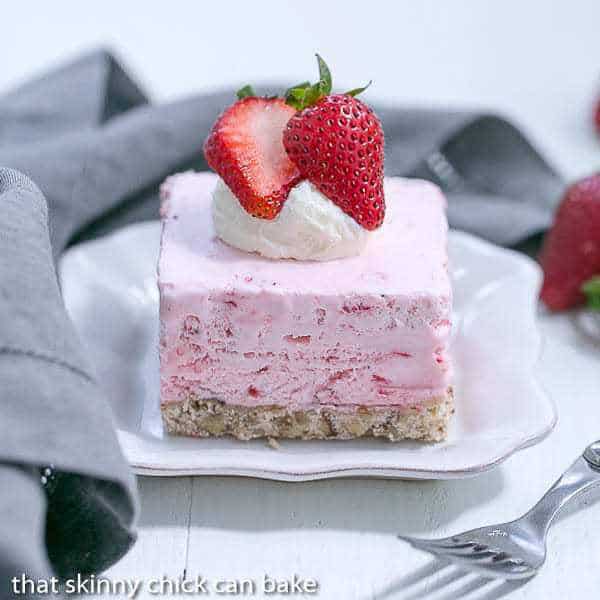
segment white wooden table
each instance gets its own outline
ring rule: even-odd
[[[252,2],[174,0],[168,3],[58,0],[48,4],[23,0],[2,7],[5,20],[27,23],[27,36],[19,26],[3,28],[0,51],[5,58],[0,71],[0,90],[54,60],[98,42],[113,44],[156,97],[164,101],[205,87],[269,79],[302,80],[314,74],[312,54],[317,49],[329,62],[340,88],[353,87],[373,78],[371,97],[400,103],[490,107],[513,117],[567,178],[575,178],[599,167],[600,145],[590,126],[591,105],[600,85],[599,1],[595,0],[529,0],[388,2],[334,2],[305,3],[279,0]],[[344,480],[294,484],[235,478],[138,479],[142,504],[139,541],[132,551],[106,574],[113,578],[197,577],[260,580],[265,573],[284,579],[296,574],[318,580],[322,599],[365,599],[538,598],[544,600],[599,597],[600,503],[565,517],[551,530],[548,562],[538,577],[524,585],[490,582],[439,565],[394,539],[397,532],[440,536],[493,521],[514,518],[530,506],[589,442],[600,437],[600,346],[579,336],[569,316],[540,316],[545,345],[540,372],[559,409],[559,425],[546,441],[514,456],[496,470],[470,480],[439,482]],[[137,597],[154,597],[147,590]],[[365,6],[372,10],[370,24]]]

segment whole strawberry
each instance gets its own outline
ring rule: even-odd
[[[301,175],[313,183],[321,192],[366,229],[373,230],[382,224],[385,213],[385,202],[383,188],[384,156],[384,136],[380,121],[368,105],[353,97],[367,88],[359,88],[343,94],[330,95],[332,85],[330,72],[323,60],[317,55],[320,73],[320,81],[313,85],[305,83],[290,89],[286,94],[287,102],[300,110],[288,122],[283,135],[283,144],[290,158],[297,166]]]
[[[567,191],[557,211],[554,223],[546,236],[540,257],[540,262],[544,272],[544,280],[540,297],[551,310],[564,310],[583,303],[585,299],[583,287],[586,282],[600,273],[600,173],[573,184]]]

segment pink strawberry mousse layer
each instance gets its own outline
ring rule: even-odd
[[[375,233],[361,256],[325,262],[273,260],[232,248],[215,237],[211,212],[211,194],[218,178],[213,174],[187,172],[170,177],[163,185],[161,214],[163,221],[159,273],[161,332],[161,403],[183,401],[192,394],[200,398],[216,399],[228,404],[247,406],[272,404],[304,409],[314,405],[415,406],[446,393],[450,378],[447,348],[451,323],[451,291],[447,268],[447,226],[444,197],[436,186],[423,181],[394,178],[386,180],[387,215],[383,227]]]

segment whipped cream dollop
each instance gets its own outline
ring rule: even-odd
[[[291,190],[279,215],[273,221],[254,217],[245,211],[236,197],[220,177],[213,193],[212,212],[216,233],[221,240],[234,247],[249,252],[256,252],[266,257],[277,259],[287,258],[323,261],[359,255],[373,233],[365,229],[317,189],[313,184],[306,180],[302,181]]]

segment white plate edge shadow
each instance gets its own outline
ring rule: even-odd
[[[516,452],[542,440],[552,431],[557,419],[556,407],[551,397],[545,390],[537,372],[543,346],[541,335],[536,323],[536,303],[532,301],[528,314],[529,324],[536,335],[535,350],[531,357],[531,383],[536,402],[541,406],[545,404],[545,417],[536,430],[532,428],[522,435],[499,447],[496,453],[490,453],[484,460],[455,468],[441,469],[404,466],[393,467],[373,464],[331,466],[331,460],[326,468],[293,468],[288,465],[284,468],[268,467],[241,467],[221,462],[218,466],[202,465],[188,466],[172,462],[166,465],[164,448],[162,452],[144,450],[142,441],[138,435],[126,430],[118,430],[119,439],[124,453],[136,473],[142,475],[164,476],[211,475],[244,476],[285,481],[303,481],[347,477],[368,477],[414,479],[452,479],[473,476],[494,468]],[[511,277],[520,277],[535,295],[539,281],[539,268],[528,258],[514,251],[498,247],[467,233],[452,231],[451,235],[480,254],[485,254],[491,257],[500,253],[508,257],[518,268]],[[146,229],[155,231],[159,224],[155,222],[134,225],[118,231],[106,237],[84,243],[69,250],[61,263],[60,275],[64,274],[62,266],[68,264],[69,258],[87,246],[110,243],[110,238],[129,235],[134,228],[141,231]],[[265,443],[265,452],[273,452]]]

